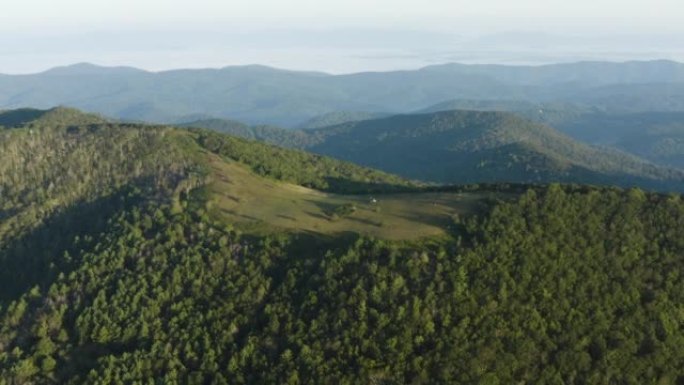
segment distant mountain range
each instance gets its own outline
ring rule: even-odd
[[[101,67],[85,64],[57,68],[34,75],[0,75],[0,109],[29,107],[44,108],[63,105],[127,120],[173,123],[210,118],[230,118],[253,124],[271,124],[287,127],[322,126],[314,120],[331,113],[329,123],[336,123],[333,118],[342,111],[366,111],[390,114],[413,112],[444,101],[455,99],[517,101],[536,103],[570,103],[623,113],[650,111],[684,111],[684,64],[667,61],[621,63],[591,62],[537,66],[468,65],[454,64],[431,66],[419,70],[331,75],[323,73],[286,71],[262,66],[225,67],[221,69],[179,70],[154,73],[127,67]]]

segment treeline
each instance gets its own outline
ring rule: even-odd
[[[201,129],[192,129],[199,144],[208,150],[224,157],[244,164],[248,166],[259,175],[284,181],[319,190],[340,193],[362,193],[407,191],[414,190],[416,185],[397,176],[346,162],[298,150],[287,149],[255,141],[235,137]]]
[[[410,244],[360,238],[317,241],[301,234],[257,239],[239,235],[226,224],[212,222],[206,215],[190,210],[179,212],[157,204],[136,203],[112,215],[104,230],[73,240],[72,270],[57,276],[52,284],[34,287],[2,307],[0,322],[0,383],[131,384],[387,383],[540,384],[678,384],[684,381],[680,368],[684,367],[684,284],[682,255],[684,250],[684,202],[679,195],[655,195],[636,190],[576,190],[555,185],[525,193],[516,202],[500,203],[488,215],[460,222],[451,242]]]

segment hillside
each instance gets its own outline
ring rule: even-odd
[[[355,111],[335,111],[316,116],[301,124],[298,128],[301,129],[313,129],[336,125],[344,123],[361,121],[386,117],[391,115],[391,114],[379,112]]]
[[[557,126],[560,130],[577,139],[590,143],[617,148],[637,155],[656,163],[675,167],[684,168],[684,114],[675,112],[644,112],[629,114],[612,114],[602,113],[584,114],[576,118],[563,120]]]
[[[389,118],[352,123],[311,131],[318,143],[307,148],[312,151],[400,174],[410,178],[450,183],[513,182],[542,182],[555,181],[600,184],[639,185],[655,188],[680,188],[683,176],[682,172],[660,168],[627,154],[591,147],[577,142],[547,126],[537,124],[508,113],[453,111],[430,114],[402,115]]]
[[[299,186],[317,189],[323,197],[309,212],[328,222],[333,212],[328,210],[354,202],[368,202],[367,198],[325,197],[325,193],[365,193],[413,191],[419,187],[398,177],[339,161],[294,150],[288,150],[201,130],[187,131],[168,127],[94,122],[93,116],[73,110],[58,109],[47,111],[24,110],[2,113],[3,118],[22,116],[22,123],[9,130],[0,131],[0,260],[5,269],[0,269],[0,292],[8,294],[14,278],[28,282],[40,281],[45,276],[53,276],[55,266],[44,261],[53,251],[79,232],[100,229],[106,224],[106,217],[141,202],[168,205],[177,211],[188,204],[190,191],[212,190],[215,184],[224,184],[228,176],[235,183],[250,182],[253,186],[243,186],[252,192],[235,198],[243,200],[261,199],[253,193],[264,186]],[[203,200],[221,202],[227,190],[217,192]],[[358,230],[353,222],[337,225],[339,231]],[[54,242],[54,246],[36,248],[36,241]],[[308,205],[308,195],[289,197]],[[271,229],[279,229],[278,224],[261,221]],[[376,212],[374,224],[382,221],[384,215]],[[447,216],[447,210],[440,214],[431,208],[435,216]],[[245,181],[236,181],[233,174],[241,176]],[[430,235],[443,231],[438,229],[431,229]],[[18,268],[25,268],[22,274],[15,275]],[[275,192],[261,191],[263,197]]]
[[[274,126],[256,125],[248,125],[237,121],[225,119],[201,119],[178,124],[176,126],[190,128],[204,128],[250,140],[256,140],[291,148],[303,148],[307,146],[311,139],[306,133],[298,130],[289,130]]]
[[[606,147],[593,147],[577,141],[545,125],[531,121],[510,113],[485,111],[441,111],[432,113],[399,115],[386,118],[352,122],[325,128],[298,131],[273,128],[259,131],[261,135],[254,135],[255,128],[233,129],[230,123],[223,125],[218,120],[206,125],[198,121],[191,125],[222,129],[235,135],[251,137],[284,146],[299,148],[390,172],[412,179],[430,182],[459,184],[500,182],[541,183],[556,182],[632,186],[663,190],[681,190],[684,172],[652,164],[635,156]],[[555,117],[566,124],[580,117],[560,108]]]
[[[96,123],[93,116],[73,110],[58,109],[47,111],[25,111],[7,112],[5,116],[35,116],[34,120],[26,121],[3,133],[0,175],[3,204],[0,208],[0,234],[10,238],[29,232],[49,218],[69,210],[73,206],[87,206],[135,190],[135,195],[171,205],[178,209],[192,200],[187,191],[192,189],[203,202],[200,206],[216,218],[227,217],[235,225],[260,233],[287,230],[321,234],[355,232],[389,238],[411,238],[443,234],[453,214],[470,212],[486,194],[443,193],[437,192],[414,195],[422,186],[396,176],[302,151],[286,149],[201,129],[181,130],[169,127],[132,124]]]
[[[654,83],[606,85],[589,90],[578,91],[568,99],[575,102],[581,102],[614,113],[635,113],[652,111],[661,112],[681,112],[684,108],[684,82],[680,81],[674,83],[660,82]]]
[[[467,100],[454,100],[439,103],[422,110],[420,112],[432,112],[465,109],[485,111],[509,111],[537,122],[546,124],[555,128],[576,140],[590,144],[617,149],[640,157],[662,166],[684,168],[684,152],[682,144],[682,138],[684,134],[684,114],[680,112],[662,112],[671,109],[678,110],[672,103],[652,101],[652,111],[632,113],[619,112],[620,109],[607,106],[592,106],[564,103],[535,103],[519,101]],[[634,98],[649,98],[648,94],[632,94]]]
[[[556,128],[560,125],[579,119],[589,114],[600,114],[606,111],[598,107],[577,103],[563,102],[534,102],[519,100],[472,100],[457,99],[442,102],[417,111],[415,113],[428,113],[457,110],[485,111],[511,112],[538,123],[542,123],[550,126]]]
[[[477,384],[482,383],[681,383],[684,364],[682,317],[684,230],[684,200],[681,195],[583,186],[492,186],[424,189],[401,178],[328,158],[199,129],[108,123],[65,124],[40,118],[0,132],[0,378],[0,384],[57,384],[166,383],[170,384],[347,383]],[[487,114],[486,118],[508,119],[507,115]]]
[[[157,73],[118,67],[109,68],[82,64],[31,75],[0,76],[0,108],[34,107],[43,109],[63,105],[124,120],[175,123],[206,117],[234,119],[248,123],[298,127],[314,118],[333,112],[333,116],[344,111],[379,111],[389,113],[408,113],[448,100],[460,99],[479,100],[519,100],[536,103],[549,102],[579,103],[624,112],[653,111],[684,111],[682,87],[684,80],[684,64],[664,61],[616,63],[586,62],[540,66],[510,66],[453,64],[433,66],[409,71],[375,72],[340,75],[280,70],[261,66],[243,66],[215,69],[163,71]]]
[[[134,168],[136,177],[147,167],[155,168],[156,174],[161,171],[159,162],[184,163],[189,167],[200,169],[207,167],[207,159],[200,151],[210,151],[240,163],[262,176],[309,186],[326,191],[330,189],[352,192],[366,188],[372,191],[375,185],[400,189],[413,188],[411,183],[398,177],[352,164],[300,151],[271,146],[258,142],[220,134],[202,129],[181,129],[165,126],[110,122],[101,117],[66,108],[56,108],[49,110],[36,110],[28,109],[0,112],[0,121],[5,127],[14,129],[1,132],[4,159],[1,163],[7,172],[16,172],[20,166],[24,169],[16,178],[31,178],[34,173],[42,186],[54,185],[57,181],[50,178],[64,178],[63,172],[89,186],[99,189],[107,189],[113,182],[88,174],[99,170],[95,167],[90,171],[74,172],[70,167],[84,167],[79,164],[105,165],[108,169],[103,176],[116,179],[117,172],[110,170],[119,167],[122,175],[130,173],[130,168]],[[21,184],[5,181],[6,185],[2,192],[16,191],[8,196],[20,199]],[[152,164],[144,163],[151,156]],[[76,199],[86,199],[85,195]],[[125,166],[126,162],[134,165]]]

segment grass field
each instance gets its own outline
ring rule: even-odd
[[[212,172],[212,183],[207,187],[210,193],[209,212],[225,219],[244,231],[262,233],[283,229],[322,234],[334,234],[353,232],[385,239],[415,239],[446,234],[453,222],[453,215],[463,216],[473,212],[485,196],[481,193],[407,193],[372,196],[368,195],[345,195],[329,194],[295,185],[260,177],[238,163],[211,156],[209,161]]]

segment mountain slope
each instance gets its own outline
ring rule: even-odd
[[[519,101],[467,100],[454,100],[440,103],[419,111],[423,113],[461,109],[488,111],[508,111],[525,117],[536,122],[547,124],[575,139],[589,144],[610,147],[636,155],[662,166],[684,168],[684,148],[682,140],[684,133],[684,114],[680,112],[659,112],[672,108],[673,104],[653,102],[652,111],[633,113],[620,113],[618,108],[612,108],[604,106],[590,106],[567,103],[535,103]],[[634,95],[635,98],[650,98],[640,93]]]
[[[335,112],[331,112],[317,116],[301,124],[298,128],[303,129],[315,129],[344,123],[375,119],[390,116],[391,114],[379,112],[355,111],[337,111]]]
[[[306,147],[311,139],[306,133],[298,130],[289,130],[274,126],[258,125],[252,126],[237,121],[225,119],[203,119],[179,124],[176,126],[191,128],[195,127],[208,129],[246,139],[263,141],[272,144],[293,148],[302,148]]]
[[[148,183],[154,181],[158,188],[168,184],[171,189],[175,179],[185,174],[190,160],[184,160],[176,144],[176,132],[169,128],[153,127],[143,130],[133,126],[105,123],[97,117],[70,110],[58,109],[38,113],[29,111],[36,118],[10,130],[0,131],[0,191],[3,197],[0,209],[12,212],[15,217],[24,210],[37,211],[26,214],[34,221],[38,215],[48,215],[53,209],[99,198],[138,180]],[[13,121],[16,115],[27,116],[27,110],[15,113],[2,113],[0,119],[11,116]],[[154,151],[157,146],[166,148],[165,152]]]
[[[629,84],[674,82],[679,83],[684,82],[684,67],[681,63],[665,60],[656,60],[654,61],[632,61],[620,63],[612,62],[589,61],[573,63],[565,63],[536,66],[477,65],[447,64],[431,66],[429,70],[444,72],[457,72],[475,75],[485,75],[502,82],[523,85],[544,85],[555,84],[569,86],[575,84],[602,86],[613,84]]]
[[[617,148],[637,155],[656,163],[675,167],[684,168],[684,114],[673,112],[645,112],[634,114],[612,114],[602,113],[584,114],[575,118],[564,120],[557,125],[560,130],[577,139],[590,143]]]
[[[566,102],[534,102],[518,100],[470,100],[457,99],[442,102],[417,111],[415,113],[430,113],[434,112],[458,110],[511,112],[535,122],[546,124],[555,128],[562,124],[578,119],[588,114],[605,113],[605,110],[595,106]]]
[[[532,182],[555,181],[588,183],[641,184],[651,187],[666,188],[681,187],[683,173],[661,168],[629,155],[592,147],[576,142],[546,126],[528,121],[511,114],[495,112],[452,111],[431,114],[401,115],[390,118],[353,123],[311,131],[318,143],[307,148],[312,151],[400,174],[415,179],[454,183],[501,182]]]
[[[142,202],[167,205],[177,212],[187,205],[189,192],[224,177],[212,175],[208,153],[237,163],[256,174],[251,180],[256,181],[267,178],[332,192],[353,193],[413,191],[417,186],[395,176],[300,151],[283,149],[200,130],[188,131],[169,127],[95,122],[96,117],[73,110],[58,109],[47,111],[28,111],[6,112],[2,116],[22,117],[22,124],[0,132],[0,262],[5,268],[0,270],[0,292],[10,296],[16,279],[24,282],[20,287],[55,278],[57,265],[46,262],[55,250],[81,232],[102,228],[106,223],[108,216]],[[325,213],[318,206],[316,212]]]

